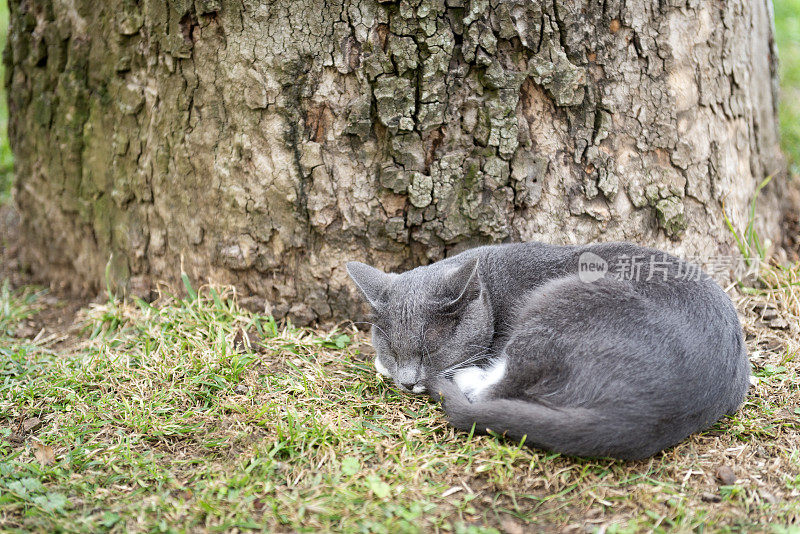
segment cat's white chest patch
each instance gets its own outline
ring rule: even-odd
[[[391,376],[388,370],[385,365],[381,362],[379,357],[377,355],[374,361],[374,365],[378,373],[382,375],[387,377],[391,377]]]
[[[497,383],[504,377],[506,369],[506,359],[497,359],[488,368],[481,368],[476,366],[470,367],[460,370],[454,375],[453,379],[455,383],[467,397],[471,401],[478,400],[488,388]]]

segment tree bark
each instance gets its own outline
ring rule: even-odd
[[[177,281],[182,268],[195,280],[235,284],[252,302],[301,323],[354,316],[356,295],[343,270],[345,260],[362,260],[390,270],[431,262],[476,244],[522,240],[569,243],[625,239],[705,258],[735,251],[723,213],[740,229],[747,223],[749,205],[761,180],[781,171],[776,114],[776,69],[769,0],[686,1],[374,0],[331,1],[125,0],[112,8],[87,0],[11,0],[10,37],[5,56],[12,142],[26,258],[36,273],[84,291],[102,288],[106,271],[113,285],[140,295],[160,280]],[[757,227],[763,237],[779,238],[780,176],[760,193]]]

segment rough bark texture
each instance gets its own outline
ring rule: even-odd
[[[158,280],[177,280],[182,267],[194,279],[231,283],[279,316],[288,315],[302,323],[352,316],[355,296],[343,269],[344,260],[361,259],[391,270],[433,261],[473,244],[519,240],[571,243],[626,238],[686,255],[730,254],[732,238],[723,221],[723,205],[737,227],[743,225],[757,184],[779,168],[776,116],[776,77],[770,0],[685,1],[375,0],[332,1],[124,0],[114,7],[88,0],[13,0],[9,44],[5,57],[11,117],[10,132],[17,163],[17,201],[22,214],[27,258],[38,273],[92,290],[103,285],[107,263],[113,284],[140,294]],[[763,236],[778,237],[777,184],[761,192],[759,225]]]

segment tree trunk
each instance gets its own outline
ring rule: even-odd
[[[194,280],[235,284],[251,300],[300,323],[351,317],[356,297],[342,264],[356,258],[386,269],[401,269],[436,260],[476,244],[521,240],[570,243],[627,239],[702,258],[732,253],[734,241],[722,213],[743,228],[758,183],[781,169],[776,120],[776,70],[769,0],[685,1],[375,0],[332,1],[124,0],[113,8],[87,0],[12,0],[9,44],[6,54],[11,139],[16,158],[17,190],[26,258],[36,273],[86,291],[103,287],[106,270],[113,285],[141,294],[160,280],[177,281],[182,267]],[[779,177],[759,195],[758,227],[763,237],[779,238]]]

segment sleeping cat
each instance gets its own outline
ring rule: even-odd
[[[735,413],[747,392],[750,371],[741,328],[734,306],[720,287],[697,267],[662,252],[627,243],[610,243],[581,246],[553,246],[538,242],[478,247],[435,263],[400,274],[387,274],[360,262],[347,263],[348,272],[369,303],[374,315],[372,334],[377,371],[392,378],[403,392],[428,393],[441,400],[450,423],[458,429],[496,432],[533,446],[570,455],[632,459],[648,457],[715,423],[722,415]]]

